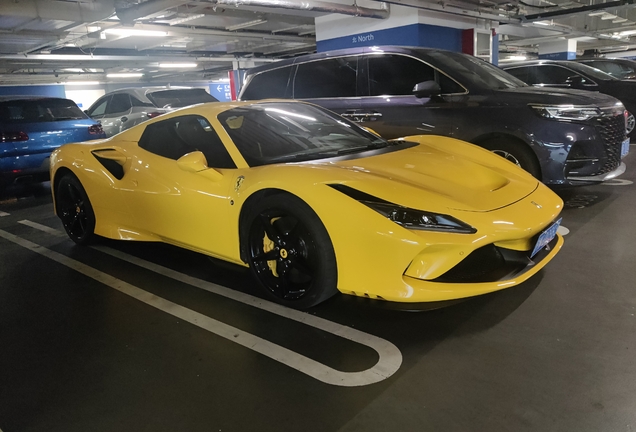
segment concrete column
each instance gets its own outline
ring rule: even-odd
[[[572,60],[576,58],[577,41],[572,39],[563,39],[539,44],[539,59],[566,60]]]

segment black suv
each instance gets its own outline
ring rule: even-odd
[[[332,51],[296,57],[248,70],[240,100],[255,100],[269,98],[290,98],[307,100],[332,110],[377,132],[386,138],[423,134],[445,135],[471,142],[493,151],[518,164],[549,185],[571,185],[602,181],[619,176],[626,169],[620,158],[625,151],[625,108],[611,96],[590,92],[532,87],[489,63],[468,55],[435,49],[383,46]]]
[[[633,113],[636,113],[636,81],[621,80],[593,67],[572,61],[537,60],[507,65],[503,67],[506,71],[530,85],[555,88],[567,88],[596,91],[615,97],[620,100],[629,112],[627,119],[627,134],[633,138],[635,133],[634,128],[636,121]]]
[[[581,59],[577,59],[576,61],[598,69],[611,75],[619,79],[636,79],[636,61],[628,59],[612,58],[585,58]]]

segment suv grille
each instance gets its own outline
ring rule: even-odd
[[[605,174],[615,169],[619,166],[621,157],[621,145],[625,137],[625,120],[623,115],[614,115],[612,116],[604,116],[597,119],[596,128],[603,140],[606,157],[604,164],[600,168],[596,175]]]

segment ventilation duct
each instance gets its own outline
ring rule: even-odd
[[[328,13],[334,13],[360,17],[379,19],[385,19],[389,17],[390,13],[390,9],[387,3],[382,2],[380,9],[374,9],[352,5],[347,5],[318,1],[264,0],[215,0],[214,3],[233,6],[249,6],[309,11]]]

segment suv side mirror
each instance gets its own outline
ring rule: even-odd
[[[427,97],[428,98],[441,95],[441,88],[437,82],[432,80],[422,82],[415,85],[413,89],[413,94],[418,98],[423,98]]]
[[[597,88],[598,86],[591,83],[583,77],[579,75],[568,77],[565,83],[570,87],[574,89],[582,89],[589,90]]]

